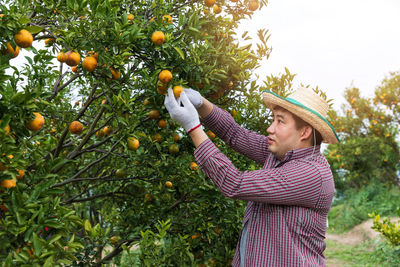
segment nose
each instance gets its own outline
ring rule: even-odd
[[[274,121],[267,129],[267,133],[271,135],[272,134],[274,133],[275,128]]]

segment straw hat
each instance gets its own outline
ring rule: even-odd
[[[328,122],[326,118],[329,107],[328,103],[311,89],[303,87],[300,87],[286,98],[284,98],[268,90],[263,90],[263,100],[266,106],[271,109],[276,105],[285,109],[302,119],[316,129],[322,136],[322,142],[332,144],[338,143],[339,139],[332,125]]]

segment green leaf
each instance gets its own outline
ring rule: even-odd
[[[92,230],[91,224],[90,224],[89,220],[85,220],[84,225],[84,227],[87,232],[91,232]]]
[[[33,238],[33,244],[34,252],[36,256],[40,255],[41,247],[39,239],[36,233],[34,232],[32,236]]]
[[[44,28],[39,26],[27,26],[25,29],[34,34],[41,32]]]
[[[183,51],[178,47],[174,47],[174,48],[178,53],[182,59],[186,59],[185,58]]]
[[[22,24],[26,24],[30,22],[31,20],[26,16],[21,17],[18,21],[18,22]]]
[[[61,234],[57,234],[55,235],[49,240],[49,244],[51,244],[55,242],[61,238],[63,236]]]

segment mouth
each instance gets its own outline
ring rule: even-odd
[[[268,140],[268,144],[271,144],[275,142],[275,140],[269,137]]]

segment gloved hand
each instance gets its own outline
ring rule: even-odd
[[[202,102],[202,98],[201,94],[197,91],[193,89],[187,88],[184,89],[186,95],[190,101],[195,107],[196,109],[200,107],[203,103]]]
[[[193,130],[200,126],[199,116],[196,109],[193,105],[188,98],[186,94],[186,90],[183,91],[178,99],[176,99],[171,88],[168,89],[168,94],[165,98],[164,104],[170,114],[171,118],[180,124],[188,133]],[[183,106],[180,106],[182,102]]]

